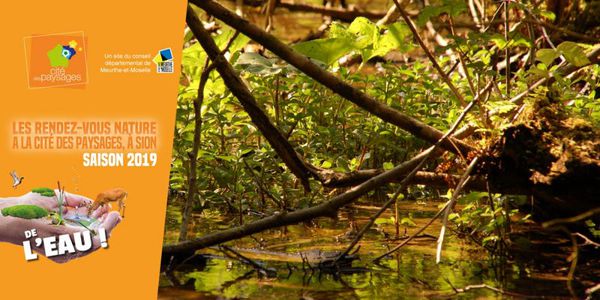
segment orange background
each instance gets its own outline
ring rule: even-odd
[[[167,192],[181,48],[185,18],[185,1],[152,2],[144,1],[118,1],[110,0],[97,2],[15,1],[8,2],[4,16],[0,18],[2,90],[0,117],[0,197],[21,195],[35,187],[45,186],[53,187],[59,179],[69,190],[92,198],[103,190],[119,186],[128,189],[126,218],[115,228],[109,241],[110,247],[64,264],[57,264],[41,256],[38,261],[25,262],[22,247],[0,242],[2,299],[156,299]],[[158,121],[159,143],[157,167],[151,168],[86,168],[82,166],[81,152],[19,152],[11,149],[10,133],[12,120],[88,120],[137,119]],[[85,88],[58,88],[28,89],[23,38],[31,35],[68,32],[84,31],[87,42],[86,46],[89,81]],[[122,74],[99,73],[105,53],[152,53],[168,47],[173,50],[175,61],[175,73],[169,74]],[[9,171],[14,169],[26,179],[17,190],[12,189]]]

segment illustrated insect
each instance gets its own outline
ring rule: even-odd
[[[90,206],[88,212],[88,216],[94,211],[98,208],[109,204],[109,202],[118,202],[119,208],[119,212],[121,213],[121,217],[126,217],[124,216],[125,210],[125,203],[124,201],[128,195],[127,191],[121,188],[116,188],[109,190],[105,191],[97,195],[96,199]]]
[[[15,189],[21,184],[24,179],[24,177],[19,177],[16,172],[14,170],[9,173],[11,176],[13,180],[13,185],[12,185]]]

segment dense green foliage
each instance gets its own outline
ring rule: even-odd
[[[214,40],[222,50],[229,44],[227,57],[240,73],[254,96],[277,127],[307,161],[316,166],[341,172],[349,172],[362,169],[389,169],[419,153],[428,144],[360,109],[272,55],[243,50],[250,40],[241,34],[231,43],[234,31],[223,24]],[[589,61],[585,54],[592,46],[564,40],[554,48],[544,46],[544,42],[526,33],[533,28],[529,23],[518,23],[505,35],[499,27],[447,36],[449,46],[436,48],[435,58],[452,82],[469,102],[490,80],[496,83],[466,119],[477,130],[470,142],[482,150],[516,119],[507,116],[550,92],[574,114],[581,115],[595,124],[600,124],[600,103],[594,89],[598,84],[600,69],[598,65],[589,66],[573,76],[564,76],[559,72],[563,60],[577,67],[588,66]],[[204,91],[200,150],[195,158],[198,162],[197,200],[194,204],[197,210],[226,208],[230,212],[267,214],[271,211],[309,207],[326,199],[331,191],[323,188],[319,182],[312,181],[312,192],[306,193],[251,122],[239,103],[224,85],[217,72],[212,71]],[[382,102],[444,131],[453,123],[464,108],[415,44],[413,35],[402,20],[386,26],[379,26],[365,18],[358,18],[349,25],[333,22],[324,38],[294,44],[293,49],[306,55],[344,80]],[[186,189],[194,127],[193,100],[197,97],[200,74],[206,61],[206,53],[187,33],[183,55],[183,71],[179,93],[170,188],[182,194]],[[478,237],[483,245],[494,248],[510,229],[508,220],[519,212],[514,208],[523,202],[522,198],[471,192],[461,198],[462,210],[450,216],[463,232],[479,232]],[[460,19],[467,13],[464,1],[447,0],[424,8],[417,19],[417,26],[423,26],[430,20],[440,21],[439,15]],[[453,192],[415,185],[406,192],[405,199],[450,197]],[[425,169],[433,170],[442,160],[446,162],[443,172],[458,174],[466,167],[464,158],[447,155],[429,163]],[[537,19],[553,20],[553,14],[527,3],[510,3],[511,8]],[[537,81],[551,76],[557,80],[551,85],[541,85],[532,91],[522,104],[510,100]],[[497,67],[505,58],[506,50],[517,57],[507,80],[506,71]],[[372,201],[380,202],[388,198],[395,184],[369,194]],[[341,65],[340,58],[359,55],[363,59],[359,67]],[[402,61],[372,59],[384,57],[389,54],[402,57]],[[446,55],[440,55],[444,52],[464,58],[464,65]],[[404,218],[401,223],[411,227],[410,218]],[[530,217],[522,216],[521,221],[526,221]]]

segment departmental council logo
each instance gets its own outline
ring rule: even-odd
[[[26,54],[26,62],[28,74],[28,84],[30,88],[64,87],[75,86],[81,86],[87,84],[87,65],[85,51],[85,38],[83,32],[72,32],[70,33],[64,33],[30,36],[24,38]]]
[[[172,52],[170,48],[164,48],[166,49],[159,50],[157,54],[153,59],[153,61],[156,65],[157,69],[157,73],[172,73],[174,72],[173,67],[173,56]]]

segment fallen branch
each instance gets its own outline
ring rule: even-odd
[[[361,170],[345,173],[337,172],[316,167],[307,162],[296,152],[294,148],[272,122],[260,107],[254,97],[246,86],[224,57],[222,51],[218,51],[217,47],[209,33],[203,27],[194,13],[188,20],[188,25],[194,35],[207,53],[208,56],[213,62],[210,69],[216,68],[221,75],[228,87],[240,102],[251,117],[252,121],[289,168],[302,182],[306,189],[308,186],[308,177],[311,176],[323,183],[325,187],[340,187],[353,186],[363,182],[383,172],[383,169]],[[188,195],[193,194],[188,191]]]
[[[180,243],[163,246],[163,255],[171,255],[188,252],[215,245],[232,240],[237,239],[270,229],[283,226],[295,224],[320,217],[335,217],[337,213],[338,209],[353,202],[362,196],[375,189],[412,170],[426,155],[422,153],[412,159],[403,163],[388,171],[378,175],[370,179],[340,195],[334,197],[330,200],[319,205],[290,212],[285,212],[277,214],[237,227],[221,231],[208,234],[196,239],[185,241]]]
[[[295,151],[292,146],[278,129],[270,122],[269,118],[260,107],[249,90],[216,45],[209,32],[205,30],[201,22],[191,7],[188,5],[186,21],[192,32],[205,51],[228,88],[239,101],[253,122],[265,137],[293,174],[299,179],[306,190],[310,190],[309,179],[311,172],[308,167]]]
[[[277,275],[277,271],[274,269],[265,267],[261,264],[241,254],[237,251],[232,248],[225,245],[221,245],[220,248],[223,253],[231,258],[240,260],[241,262],[249,265],[256,269],[260,272],[267,276],[271,277],[275,277]],[[236,257],[231,257],[228,252],[230,252]]]
[[[586,290],[585,292],[588,297],[587,296],[586,300],[591,299],[592,299],[592,295],[598,291],[600,291],[600,284],[596,284],[596,285],[587,289]]]
[[[189,221],[191,217],[193,204],[196,194],[197,188],[196,184],[197,178],[197,158],[200,146],[202,122],[201,109],[204,99],[204,90],[210,74],[214,68],[210,65],[207,57],[199,79],[199,84],[197,92],[197,97],[193,100],[194,122],[194,129],[192,150],[188,153],[189,165],[188,183],[186,199],[182,214],[182,221],[180,229],[179,241],[187,240],[187,229]]]
[[[571,223],[575,223],[583,220],[588,219],[595,215],[600,213],[600,207],[596,208],[588,211],[572,217],[556,219],[552,220],[542,223],[542,226],[545,228],[553,227],[558,225],[562,225]]]
[[[593,241],[584,235],[578,232],[570,234],[573,236],[578,237],[584,240],[584,243],[579,246],[585,246],[589,245],[594,247],[596,248],[600,248],[600,243],[597,243]]]
[[[277,8],[285,9],[292,12],[315,13],[330,17],[334,19],[346,22],[350,22],[359,17],[364,17],[373,20],[383,18],[387,12],[374,12],[352,8],[348,9],[333,7],[329,7],[304,3],[297,3],[290,1],[280,1],[277,4]],[[264,5],[264,1],[260,0],[256,1],[250,0],[244,0],[244,5],[255,7],[259,7]]]
[[[282,1],[278,4],[278,8],[282,8],[286,9],[291,12],[300,12],[315,13],[330,17],[334,19],[346,22],[352,22],[355,18],[359,17],[363,17],[374,20],[379,19],[384,17],[386,13],[384,12],[372,12],[364,10],[360,10],[355,8],[346,9],[342,8],[321,6],[302,3],[295,3],[286,1]]]

